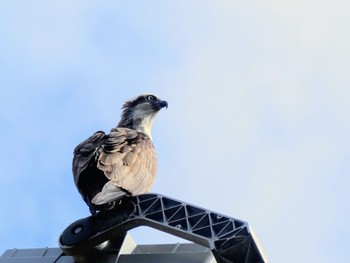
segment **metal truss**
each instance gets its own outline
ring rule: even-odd
[[[148,226],[159,230],[185,239],[210,248],[215,258],[218,263],[226,263],[230,262],[239,263],[259,263],[267,262],[247,222],[236,219],[165,196],[158,194],[146,194],[123,199],[121,203],[111,210],[101,212],[94,216],[90,216],[76,221],[66,228],[61,235],[59,239],[59,245],[64,253],[68,255],[82,255],[92,250],[97,246],[107,240],[114,240],[113,245],[116,249],[120,248],[124,237],[127,231],[133,228],[141,226]]]

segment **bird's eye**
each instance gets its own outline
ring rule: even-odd
[[[147,97],[148,102],[149,101],[152,101],[156,98],[154,96],[150,95],[148,96]]]

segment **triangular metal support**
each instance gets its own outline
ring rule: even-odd
[[[64,230],[59,239],[59,245],[63,252],[68,255],[78,255],[82,256],[96,250],[95,247],[104,242],[110,240],[114,249],[118,250],[121,246],[126,232],[133,228],[141,226],[148,226],[210,248],[215,258],[218,263],[262,263],[267,262],[259,245],[247,222],[230,217],[202,208],[159,194],[151,193],[137,196],[124,198],[121,203],[111,210],[99,212],[98,214],[75,221]]]

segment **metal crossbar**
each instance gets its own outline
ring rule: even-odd
[[[210,248],[217,262],[220,263],[235,262],[250,263],[266,262],[263,253],[259,247],[258,243],[251,231],[247,222],[230,217],[202,208],[165,196],[158,194],[146,194],[123,199],[120,205],[111,210],[101,212],[96,215],[81,219],[73,223],[64,230],[59,239],[59,244],[63,252],[68,255],[74,255],[83,254],[107,240],[120,240],[112,244],[118,249],[122,244],[126,232],[131,229],[140,226],[148,226],[185,239]]]

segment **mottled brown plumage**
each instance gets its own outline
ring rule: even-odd
[[[155,181],[157,172],[157,158],[151,135],[151,128],[155,116],[160,109],[167,106],[167,102],[161,100],[153,95],[141,95],[133,100],[126,102],[123,107],[122,117],[117,127],[112,129],[109,134],[99,131],[78,145],[74,150],[73,165],[73,175],[77,188],[93,214],[98,210],[107,209],[114,205],[115,201],[120,199],[126,195],[137,195],[149,192]]]

